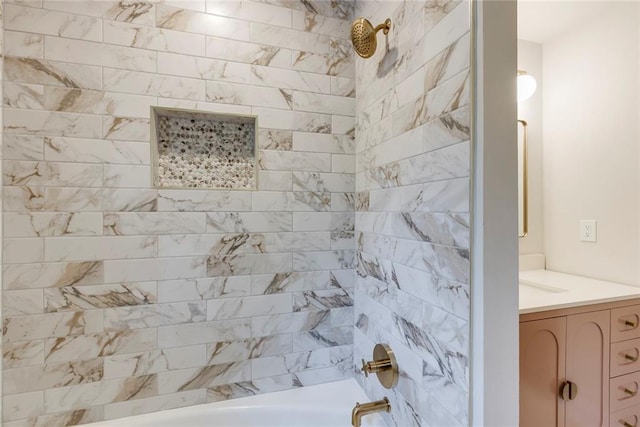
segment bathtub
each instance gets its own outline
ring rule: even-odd
[[[346,427],[351,426],[351,411],[356,402],[365,402],[370,401],[355,380],[350,379],[336,382],[213,403],[194,406],[88,424],[85,424],[92,427],[256,427]],[[371,427],[381,427],[385,425],[378,413],[362,418],[362,426]]]

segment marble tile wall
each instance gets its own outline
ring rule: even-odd
[[[398,1],[356,2],[356,16],[366,16],[375,25],[391,17],[392,24],[387,47],[380,33],[378,52],[369,60],[356,59],[356,244],[357,276],[355,296],[354,360],[369,359],[375,342],[387,342],[396,353],[401,372],[398,386],[393,390],[383,389],[375,379],[366,379],[358,372],[356,377],[372,399],[390,398],[393,410],[384,417],[391,426],[469,426],[469,339],[470,141],[470,45],[469,2],[465,0],[437,1]]]
[[[73,425],[342,379],[352,375],[355,193],[355,65],[348,38],[354,3],[322,0],[162,0],[146,2],[39,0],[4,0],[3,120],[3,335],[3,425],[7,427]],[[149,134],[150,105],[258,116],[259,191],[157,190],[151,186]]]

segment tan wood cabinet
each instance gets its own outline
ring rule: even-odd
[[[521,315],[520,324],[520,427],[604,427],[640,427],[640,300],[627,301]]]

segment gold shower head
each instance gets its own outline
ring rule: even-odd
[[[384,35],[388,34],[391,24],[391,20],[386,18],[385,22],[375,27],[372,26],[371,22],[364,18],[358,18],[353,23],[351,29],[351,37],[354,48],[357,54],[363,58],[370,58],[375,53],[377,46],[377,42],[376,35],[378,31],[383,30]]]

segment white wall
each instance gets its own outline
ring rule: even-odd
[[[519,254],[537,254],[543,252],[543,234],[542,211],[543,202],[542,191],[542,143],[543,121],[542,110],[543,78],[542,45],[524,40],[518,40],[518,69],[526,71],[537,80],[537,89],[533,96],[522,102],[518,103],[518,119],[525,120],[528,124],[528,234],[524,237],[519,239]]]
[[[638,171],[639,149],[638,113],[639,109],[638,52],[638,3],[612,3],[606,14],[600,15],[544,45],[543,54],[545,85],[543,91],[544,146],[543,151],[544,176],[543,237],[548,269],[635,285],[639,285],[639,186]],[[585,243],[579,241],[579,223],[580,219],[595,219],[598,223],[598,243]]]

